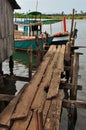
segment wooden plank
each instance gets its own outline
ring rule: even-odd
[[[55,68],[55,71],[54,71],[52,79],[50,85],[49,90],[47,95],[47,99],[51,99],[56,97],[57,96],[59,87],[61,74],[61,70],[56,70]]]
[[[32,112],[30,111],[27,117],[23,119],[17,120],[15,120],[10,130],[26,130],[29,124],[32,117]]]
[[[72,85],[73,86],[75,87],[76,86],[70,83],[65,83],[63,84],[66,89],[72,89]],[[82,90],[82,86],[81,85],[77,85],[77,90]]]
[[[11,101],[9,104],[3,111],[0,115],[0,125],[3,126],[10,126],[10,120],[13,112],[17,103],[19,99],[20,95],[18,95],[12,100]]]
[[[63,102],[63,107],[68,108],[70,108],[70,106],[72,103],[75,104],[77,108],[79,108],[86,109],[86,101],[74,100],[68,100],[64,99]]]
[[[65,45],[62,45],[62,47],[60,53],[58,65],[58,69],[61,69],[62,73],[64,70],[64,57],[65,49]]]
[[[45,72],[47,65],[48,65],[51,58],[51,55],[47,55],[44,59],[42,63],[40,65],[37,71],[32,80],[28,86],[26,90],[23,94],[21,98],[19,103],[18,104],[14,113],[12,117],[12,119],[16,119],[26,117],[29,111],[29,109],[34,99],[37,92],[38,88],[39,85],[41,80],[42,80],[43,75]],[[20,110],[21,107],[21,112]]]
[[[4,94],[0,94],[0,101],[10,101],[16,96],[12,95]]]
[[[15,98],[12,99],[14,100],[11,100],[7,107],[4,109],[2,113],[0,113],[0,126],[4,126],[9,127],[11,122],[11,117],[16,106],[19,100],[21,94],[24,90],[26,87],[25,85],[24,87],[20,92]]]
[[[42,112],[38,111],[37,116],[38,114],[38,130],[43,130],[43,112],[41,111]]]
[[[61,75],[61,71],[62,72],[64,67],[63,66],[64,62],[64,58],[65,46],[61,46],[63,47],[58,50],[57,51],[58,59],[56,63],[56,65],[54,69],[53,74],[50,85],[49,90],[47,95],[47,99],[54,98],[56,96],[57,96],[60,82]],[[60,49],[61,49],[61,50],[60,51]]]
[[[8,130],[8,128],[0,127],[0,130]]]
[[[45,105],[44,103],[43,114],[43,127],[45,124],[45,122],[50,108],[51,102],[51,100],[46,100]]]
[[[59,98],[56,98],[52,99],[51,106],[49,110],[49,111],[46,121],[44,128],[44,130],[59,130],[59,128],[60,116],[61,112],[62,100],[64,96],[63,97],[64,93],[63,95],[63,90],[59,90],[58,97]]]
[[[29,130],[39,130],[38,127],[38,121],[37,116],[37,112],[34,112],[33,115],[32,119],[28,128],[26,129]]]
[[[46,72],[41,83],[39,87],[39,89],[33,103],[31,107],[31,109],[33,109],[42,108],[43,104],[44,101],[45,103],[46,97],[46,91],[45,93],[44,89],[49,86],[51,80],[54,67],[54,66],[57,61],[58,57],[58,53],[55,53],[55,54],[51,62],[51,64],[50,62],[47,68]]]

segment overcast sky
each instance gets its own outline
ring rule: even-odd
[[[18,10],[18,12],[22,12],[26,13],[24,12],[35,11],[36,9],[37,1],[38,1],[37,11],[39,11],[43,13],[51,13],[49,14],[54,13],[61,13],[63,10],[65,14],[69,13],[73,13],[72,12],[73,7],[78,13],[82,11],[85,12],[86,12],[86,0],[20,0],[16,0],[19,5],[20,5],[21,9],[22,10]]]

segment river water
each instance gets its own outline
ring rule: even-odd
[[[80,49],[76,51],[83,53],[83,55],[80,55],[79,61],[80,65],[79,63],[79,70],[78,83],[80,86],[81,84],[83,88],[82,91],[78,91],[78,96],[76,97],[80,100],[86,100],[86,48],[80,48]],[[86,46],[86,20],[75,20],[76,22],[76,26],[78,30],[77,38],[75,42],[75,45],[80,46]],[[28,57],[25,53],[24,55],[20,56],[22,55],[18,56],[21,58],[19,59],[15,58],[16,60],[15,59],[14,70],[14,74],[23,76],[28,77],[28,69],[26,64],[28,63],[26,62],[22,62],[22,57],[29,59],[28,58]],[[86,110],[82,109],[78,109],[78,119],[76,125],[76,129],[74,130],[86,130]],[[50,33],[53,34],[57,32],[58,32],[62,31],[63,27],[63,23],[59,22],[61,23],[56,23],[49,26],[50,25],[44,25],[43,30],[43,32],[46,31],[50,34]],[[60,126],[60,130],[67,130],[67,112],[65,108],[63,111],[62,118],[62,122]],[[8,73],[9,74],[8,60],[3,63],[3,69],[4,73]],[[17,89],[18,91],[17,92],[22,88],[25,83],[26,82],[22,82],[18,81],[16,83]],[[67,20],[67,30],[70,31],[69,28],[70,30],[71,24],[71,20]],[[27,56],[24,56],[25,55]],[[34,59],[35,61],[35,58]]]

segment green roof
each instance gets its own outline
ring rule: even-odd
[[[30,12],[29,15],[41,15],[43,13],[36,11],[32,11],[34,12]]]
[[[57,19],[51,19],[49,20],[44,20],[42,21],[44,25],[45,24],[51,24],[62,21],[63,20]]]

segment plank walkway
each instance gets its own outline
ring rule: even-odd
[[[61,45],[55,46],[57,45],[51,45],[49,49],[45,55],[42,62],[41,63],[31,81],[26,85],[22,88],[22,89],[16,96],[12,97],[12,99],[4,110],[0,114],[0,130],[59,130],[60,119],[62,106],[62,102],[64,98],[64,90],[62,89],[60,89],[61,77],[62,71],[63,73],[65,68],[64,61],[64,60],[68,62],[70,61],[70,45],[69,43],[65,45]],[[74,77],[76,80],[77,78],[77,72],[75,76],[75,71],[77,71],[78,64],[76,63],[77,59],[74,60],[73,69],[74,69],[72,73],[70,74],[72,74],[74,78],[73,78],[71,91],[75,91],[73,92],[71,92],[73,97],[73,94],[76,94],[77,86],[77,79],[75,83]],[[64,100],[64,106],[66,106],[66,102],[68,101]],[[77,57],[76,53],[75,55],[75,59]],[[74,85],[76,86],[73,90]]]

